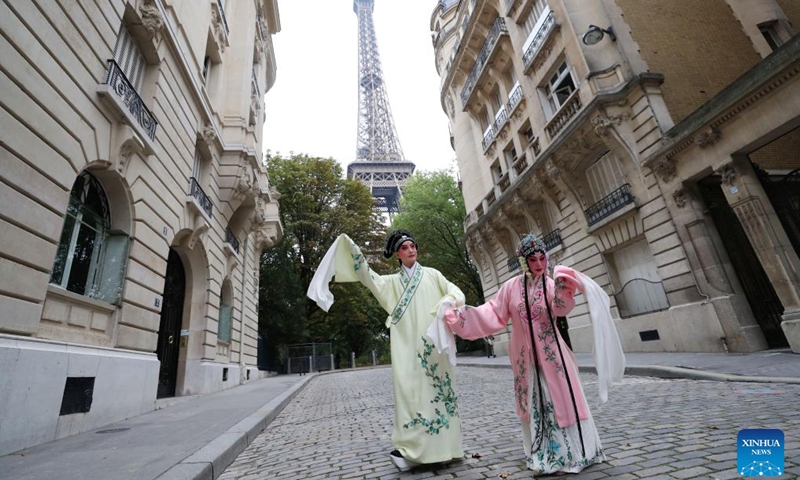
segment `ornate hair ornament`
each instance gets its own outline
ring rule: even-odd
[[[519,262],[521,270],[529,276],[531,273],[527,263],[527,258],[538,251],[544,254],[546,259],[549,260],[549,257],[546,246],[542,240],[535,233],[529,233],[520,241],[515,252]]]
[[[415,247],[417,244],[415,238],[408,230],[396,230],[389,234],[386,240],[386,245],[383,254],[385,258],[390,258],[398,251],[402,244],[408,241],[414,242]]]

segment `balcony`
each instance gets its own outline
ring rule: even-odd
[[[508,34],[505,22],[502,17],[498,17],[494,22],[488,33],[485,41],[477,56],[469,75],[462,89],[461,94],[462,105],[466,107],[485,67],[499,42],[500,37]]]
[[[489,125],[485,131],[484,136],[482,142],[482,146],[484,153],[487,151],[495,139],[495,133],[492,125]]]
[[[193,199],[193,203],[210,219],[213,217],[212,213],[213,204],[209,198],[200,186],[196,179],[193,176],[190,180],[190,198]]]
[[[154,145],[157,122],[121,68],[113,59],[108,59],[108,69],[105,84],[98,87],[98,94],[107,95],[126,117],[132,120],[131,125],[137,132],[146,137],[145,140],[153,150]]]
[[[548,7],[542,13],[528,38],[525,43],[526,47],[523,56],[524,71],[527,73],[534,61],[542,51],[543,46],[553,30],[554,31],[556,24],[553,11]]]
[[[508,172],[507,172],[502,175],[497,184],[501,193],[505,192],[505,190],[507,190],[510,185],[510,178]]]
[[[494,203],[496,200],[496,194],[494,188],[486,195],[485,199],[487,207],[491,207]]]
[[[217,0],[217,4],[219,11],[221,20],[223,25],[225,29],[226,34],[229,34],[230,30],[226,19],[225,12],[224,4],[223,0]]]
[[[231,246],[233,251],[238,254],[239,252],[240,245],[238,240],[229,228],[226,228],[225,233],[225,243]]]
[[[478,218],[479,218],[484,215],[484,208],[482,203],[475,208],[475,212]]]
[[[508,121],[508,111],[505,106],[501,106],[495,116],[494,127],[494,132],[499,132],[502,128]]]
[[[545,129],[551,142],[558,134],[576,115],[582,109],[582,103],[579,94],[579,90],[575,90],[556,113],[546,126]]]
[[[509,272],[512,272],[520,268],[519,258],[515,257],[509,257],[507,261],[507,267]]]
[[[527,157],[524,152],[518,156],[513,163],[512,167],[517,176],[521,175],[529,166],[529,162],[527,161]]]
[[[626,206],[634,202],[634,198],[630,191],[630,184],[625,184],[611,193],[595,204],[588,208],[585,212],[589,227],[608,217],[614,213],[622,209]]]
[[[544,243],[547,250],[549,251],[562,244],[562,239],[560,233],[560,229],[556,228],[551,232],[544,236],[542,240]]]
[[[519,83],[516,82],[509,95],[509,100],[505,110],[506,110],[508,115],[512,115],[516,108],[521,102],[523,98],[523,93],[521,87]]]

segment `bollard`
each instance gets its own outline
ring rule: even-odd
[[[351,352],[351,364],[353,369],[356,368],[355,356],[355,352]]]
[[[335,370],[334,359],[334,355],[332,354],[331,353],[330,358],[331,371]]]
[[[372,350],[372,356],[373,366],[377,366],[377,358],[376,351],[374,350]]]
[[[313,372],[313,357],[311,356],[309,356],[309,367],[308,372],[311,373]]]

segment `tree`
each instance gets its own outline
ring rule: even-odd
[[[280,214],[284,229],[284,239],[262,255],[261,301],[266,307],[260,311],[260,327],[263,325],[270,347],[301,342],[335,342],[334,348],[341,361],[352,351],[359,353],[367,346],[381,347],[380,342],[373,341],[386,316],[375,299],[359,286],[336,285],[332,286],[336,301],[329,312],[323,312],[304,295],[324,254],[340,234],[345,233],[361,246],[369,259],[369,253],[381,249],[383,234],[379,216],[373,207],[375,202],[368,188],[358,181],[344,178],[341,166],[335,160],[311,157],[301,154],[288,157],[274,156],[268,158],[267,166],[271,184],[281,193]]]
[[[392,229],[408,229],[415,235],[419,248],[419,260],[423,265],[438,269],[447,278],[461,288],[469,305],[481,305],[485,300],[479,273],[466,248],[463,221],[466,215],[463,199],[455,180],[448,171],[416,173],[406,183],[401,201],[401,213],[396,216],[392,223]],[[459,350],[472,350],[481,346],[481,342],[467,342],[459,341]]]

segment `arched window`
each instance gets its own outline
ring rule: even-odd
[[[122,284],[128,255],[129,237],[123,233],[110,230],[111,220],[107,197],[100,183],[89,172],[83,172],[76,180],[72,188],[62,231],[51,276],[50,282],[71,292],[117,304],[121,296]]]
[[[226,343],[230,343],[231,339],[232,319],[233,310],[232,289],[230,282],[226,280],[223,284],[220,297],[218,331],[218,341]]]

